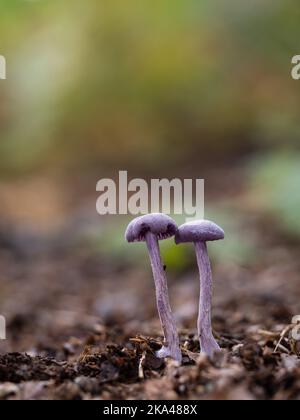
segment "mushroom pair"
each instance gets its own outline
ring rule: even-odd
[[[128,242],[138,242],[145,241],[148,249],[155,284],[157,307],[164,335],[164,346],[155,354],[160,358],[170,357],[180,363],[182,359],[178,334],[173,314],[170,307],[166,275],[162,261],[158,241],[169,238],[175,235],[175,240],[176,244],[189,242],[193,242],[195,247],[200,276],[200,286],[201,290],[200,297],[199,306],[198,329],[201,351],[211,357],[216,352],[220,351],[220,348],[213,336],[211,322],[212,284],[212,276],[210,263],[207,250],[206,242],[224,238],[224,231],[214,223],[209,221],[203,220],[186,223],[178,228],[173,219],[166,215],[157,213],[147,215],[138,217],[129,224],[125,233],[125,237]]]

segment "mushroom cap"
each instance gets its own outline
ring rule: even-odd
[[[217,225],[213,222],[206,220],[198,220],[186,223],[180,226],[175,237],[176,244],[188,242],[201,242],[214,241],[224,239],[225,235],[224,231]]]
[[[131,222],[126,229],[125,238],[128,242],[138,242],[145,241],[145,237],[146,233],[150,231],[157,236],[158,240],[166,239],[175,235],[178,229],[177,225],[172,218],[164,214],[158,213],[151,213],[153,214],[144,215],[136,218]]]

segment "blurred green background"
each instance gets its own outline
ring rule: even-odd
[[[140,177],[176,176],[206,178],[207,217],[213,218],[225,227],[229,233],[226,247],[216,246],[216,253],[224,259],[246,263],[259,254],[260,239],[252,229],[252,222],[263,237],[268,236],[268,226],[274,226],[279,235],[296,241],[300,236],[300,194],[299,112],[300,102],[300,84],[291,78],[291,57],[300,53],[300,10],[297,0],[212,1],[208,0],[111,1],[87,0],[2,0],[0,19],[0,51],[7,59],[7,80],[0,83],[0,161],[2,213],[13,213],[13,220],[35,224],[38,219],[37,207],[42,207],[41,225],[70,210],[73,198],[61,206],[66,191],[61,191],[64,180],[72,181],[86,179],[88,187],[77,190],[77,201],[85,201],[83,192],[90,188],[89,207],[94,213],[95,187],[98,178],[115,174],[123,168]],[[124,256],[123,232],[125,224],[122,220],[106,237],[104,249]],[[171,266],[182,266],[181,258],[173,247],[169,254]],[[12,194],[22,203],[18,212],[14,209]],[[94,229],[95,238],[91,242],[97,246],[98,231]]]

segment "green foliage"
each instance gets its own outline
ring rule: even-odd
[[[295,145],[299,128],[297,112],[300,96],[290,76],[291,55],[298,53],[299,25],[299,8],[297,2],[290,0],[239,2],[180,0],[99,2],[99,0],[45,1],[6,0],[1,2],[0,30],[2,52],[9,59],[8,80],[0,85],[0,123],[1,127],[0,168],[10,173],[50,167],[61,168],[112,168],[124,166],[139,171],[156,171],[162,168],[190,165],[195,167],[200,160],[210,162],[217,157],[224,159],[263,142],[272,148],[284,141]]]
[[[246,265],[251,263],[253,259],[258,257],[259,248],[256,237],[246,228],[247,222],[245,219],[248,215],[243,215],[230,203],[221,203],[216,207],[207,209],[205,217],[214,221],[224,229],[225,233],[225,241],[218,241],[208,244],[211,257],[226,264],[237,264]]]
[[[300,203],[300,195],[299,191],[300,179],[300,157],[299,153],[282,152],[277,154],[272,154],[261,158],[255,161],[251,167],[251,184],[255,198],[263,210],[269,213],[276,221],[276,227],[284,230],[292,236],[300,237],[300,219],[299,215]]]

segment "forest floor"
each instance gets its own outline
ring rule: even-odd
[[[195,270],[177,276],[169,275],[171,300],[178,320],[183,358],[182,367],[169,360],[163,361],[155,357],[155,352],[162,344],[160,326],[155,306],[154,290],[149,267],[143,269],[116,262],[89,250],[67,238],[70,233],[63,230],[55,237],[39,236],[13,229],[7,223],[0,228],[0,312],[7,318],[7,340],[0,341],[0,399],[264,399],[300,399],[300,344],[291,338],[291,320],[294,315],[300,314],[299,245],[282,243],[283,239],[271,235],[268,240],[270,245],[258,262],[248,266],[213,264],[215,283],[213,317],[213,324],[215,335],[223,352],[212,361],[200,355],[196,327],[199,280]],[[259,234],[261,227],[258,222],[253,228]]]

